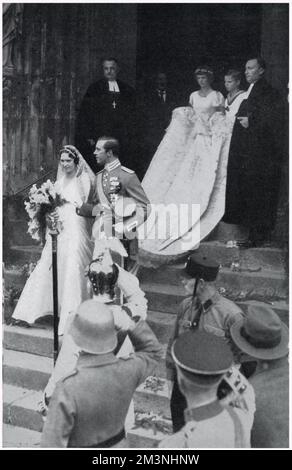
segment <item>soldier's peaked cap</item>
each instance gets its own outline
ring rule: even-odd
[[[180,369],[189,373],[204,376],[214,376],[223,374],[229,370],[233,361],[233,356],[230,348],[225,339],[200,330],[191,330],[182,334],[174,343],[172,347],[172,355],[175,362]]]
[[[218,274],[220,266],[217,261],[210,257],[197,253],[199,254],[194,254],[189,257],[186,264],[183,273],[190,277],[203,279],[208,282],[211,282],[215,280]]]

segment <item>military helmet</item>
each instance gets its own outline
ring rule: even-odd
[[[77,346],[83,351],[92,354],[105,354],[113,351],[117,345],[117,338],[115,328],[113,315],[110,309],[107,305],[95,300],[86,300],[79,306],[72,322],[69,332]]]

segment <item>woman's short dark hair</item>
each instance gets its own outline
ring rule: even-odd
[[[234,80],[241,81],[242,77],[242,73],[238,70],[234,69],[230,69],[223,75],[226,76],[231,76]]]
[[[114,263],[112,266],[112,272],[107,273],[101,272],[103,271],[97,272],[90,269],[91,265],[97,261],[95,259],[90,263],[87,275],[90,281],[93,291],[94,295],[100,295],[107,294],[112,299],[115,293],[114,291],[118,277],[119,272],[117,267]]]

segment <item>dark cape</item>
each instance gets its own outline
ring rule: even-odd
[[[75,144],[88,163],[95,172],[99,169],[97,165],[93,154],[96,142],[100,136],[110,136],[118,139],[121,147],[121,152],[120,159],[123,164],[133,169],[135,154],[134,150],[135,140],[136,106],[136,101],[135,90],[125,83],[117,79],[120,93],[110,92],[107,80],[103,79],[90,85],[82,101],[77,118],[75,136]]]
[[[255,83],[248,98],[241,103],[237,116],[247,116],[249,120],[249,126],[246,130],[236,119],[231,140],[227,173],[226,198],[225,214],[223,219],[225,223],[239,224],[250,228],[257,238],[262,239],[269,235],[274,225],[276,214],[283,151],[284,135],[284,115],[280,95],[263,78]]]

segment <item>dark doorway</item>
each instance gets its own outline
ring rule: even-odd
[[[137,46],[137,86],[142,91],[148,86],[148,82],[158,69],[163,69],[168,73],[170,82],[177,90],[181,99],[181,104],[186,104],[189,93],[195,89],[193,74],[195,67],[206,62],[215,68],[217,81],[214,85],[218,90],[222,88],[222,76],[227,67],[234,66],[242,68],[247,57],[252,53],[259,53],[261,46],[261,34],[262,6],[258,4],[177,4],[159,5],[139,4],[137,18],[138,29]]]

